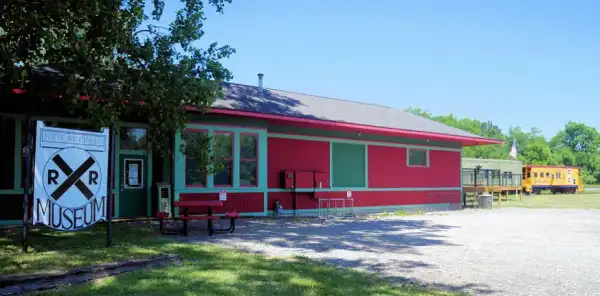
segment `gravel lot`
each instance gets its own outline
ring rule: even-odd
[[[210,236],[197,232],[188,238],[192,241],[210,242],[260,253],[270,256],[303,256],[328,261],[334,264],[375,272],[394,281],[414,281],[441,288],[468,292],[479,295],[600,295],[600,210],[496,209],[492,210],[470,210],[430,214],[420,216],[328,221],[315,219],[243,220],[234,234]]]

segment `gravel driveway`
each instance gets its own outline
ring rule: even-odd
[[[407,217],[394,217],[337,221],[324,221],[316,219],[243,220],[234,234],[207,237],[204,232],[188,238],[193,241],[211,242],[272,256],[294,256],[299,255],[326,261],[342,266],[351,267],[375,272],[394,281],[415,281],[445,289],[464,291],[479,295],[600,295],[600,211],[585,210],[496,209],[492,210],[468,210]]]

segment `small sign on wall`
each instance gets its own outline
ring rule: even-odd
[[[219,193],[219,200],[222,201],[226,201],[227,199],[227,192],[225,190],[221,190]]]
[[[348,198],[352,198],[352,191],[349,189],[347,189],[346,192],[346,197]]]

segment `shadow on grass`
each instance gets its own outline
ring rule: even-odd
[[[128,259],[141,258],[160,253],[155,250],[138,247],[139,244],[151,244],[157,237],[155,229],[144,227],[133,228],[128,225],[120,224],[114,225],[114,247],[106,248],[106,227],[102,223],[86,229],[75,232],[63,232],[53,231],[44,227],[36,227],[30,230],[28,239],[29,253],[21,252],[20,228],[7,229],[0,231],[0,274],[28,273],[47,270],[63,270],[80,266]]]
[[[373,275],[347,269],[339,269],[334,266],[299,257],[284,259],[267,259],[262,256],[243,253],[208,245],[188,244],[172,242],[157,247],[161,251],[180,254],[184,259],[183,265],[158,269],[138,271],[84,285],[47,293],[54,295],[77,295],[81,294],[98,295],[244,295],[336,295],[342,296],[361,295],[423,295],[457,295],[453,293],[436,290],[426,290],[412,286],[399,287],[391,285],[386,281]]]

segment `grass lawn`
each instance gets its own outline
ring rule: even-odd
[[[558,208],[565,209],[569,208],[576,209],[600,209],[600,193],[588,193],[584,194],[548,194],[523,196],[523,201],[513,200],[507,201],[503,201],[501,206],[495,202],[493,206],[496,207],[513,207],[536,208]]]
[[[41,293],[36,295],[204,295],[208,296],[215,295],[306,295],[373,295],[390,296],[395,295],[418,296],[463,295],[439,290],[425,290],[414,287],[397,287],[374,275],[348,269],[342,269],[303,258],[271,258],[203,244],[188,244],[157,236],[156,230],[150,230],[143,227],[120,224],[115,226],[115,245],[109,249],[105,247],[105,227],[99,224],[91,229],[77,232],[56,232],[39,229],[33,230],[30,239],[32,245],[32,253],[22,254],[18,242],[18,232],[13,234],[3,234],[0,238],[0,268],[3,274],[23,273],[44,269],[61,269],[128,258],[138,258],[162,253],[179,254],[182,259],[182,264],[156,269],[145,269],[99,280],[83,285],[67,287],[54,291]]]

